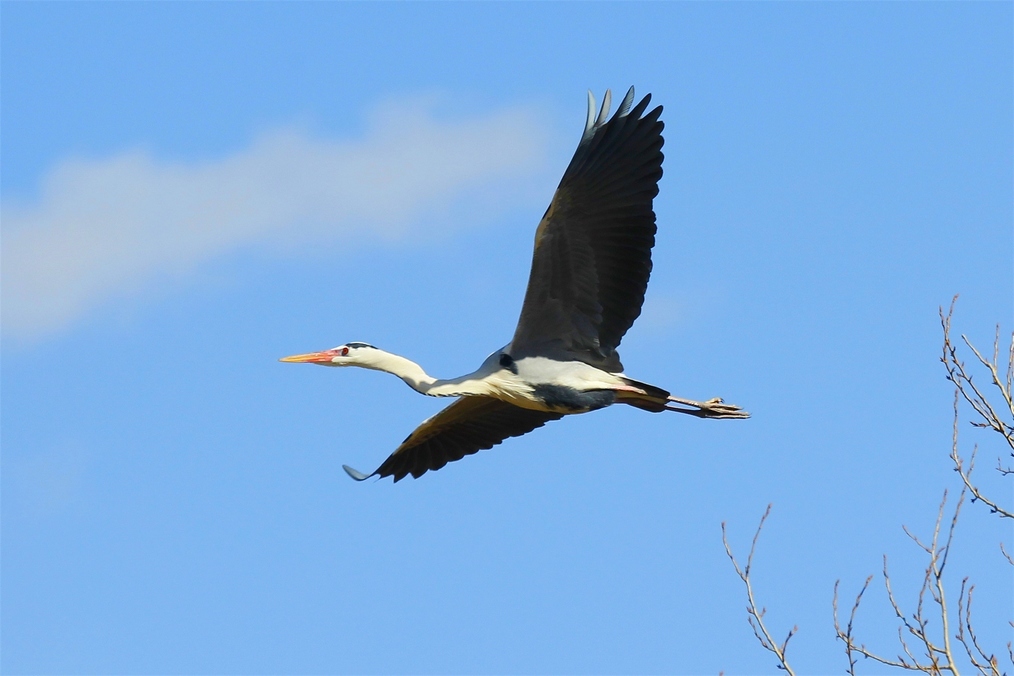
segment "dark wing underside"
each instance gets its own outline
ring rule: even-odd
[[[652,266],[651,255],[656,228],[652,204],[663,169],[661,105],[641,117],[650,101],[650,94],[631,109],[634,88],[630,89],[613,118],[607,121],[609,92],[597,120],[589,116],[589,125],[536,232],[533,263],[521,315],[512,344],[512,356],[542,355],[579,360],[613,372],[623,370],[614,349],[640,313]]]
[[[395,483],[410,474],[416,479],[427,471],[440,469],[445,465],[481,450],[489,449],[510,437],[520,436],[542,426],[547,422],[561,418],[562,414],[524,409],[491,397],[467,396],[461,398],[421,424],[371,476],[393,476]],[[347,467],[346,471],[354,478],[361,480],[369,477]]]

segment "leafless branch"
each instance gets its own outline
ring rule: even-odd
[[[1014,513],[983,494],[972,479],[978,447],[974,446],[967,460],[960,453],[958,444],[961,401],[965,401],[975,413],[971,425],[1000,433],[1014,458],[1014,401],[1011,396],[1014,379],[1014,333],[1008,351],[1008,362],[1002,378],[1000,364],[1000,330],[997,326],[991,359],[985,358],[964,335],[961,339],[992,378],[989,386],[981,388],[959,357],[958,350],[950,338],[951,321],[957,296],[946,313],[939,311],[944,338],[942,358],[949,379],[955,386],[951,460],[962,481],[961,491],[945,529],[948,493],[944,491],[930,539],[922,539],[903,525],[904,532],[928,557],[913,612],[906,612],[896,596],[885,555],[882,573],[888,601],[898,621],[899,653],[892,658],[869,648],[856,638],[855,625],[859,608],[874,576],[867,577],[856,597],[845,626],[839,617],[839,581],[835,582],[832,606],[836,635],[844,644],[848,661],[847,674],[855,676],[859,656],[885,666],[940,676],[944,674],[959,676],[953,639],[960,643],[970,664],[982,676],[1001,676],[997,655],[987,652],[980,643],[972,621],[974,588],[965,577],[961,584],[956,615],[952,619],[943,578],[957,525],[966,494],[975,502],[980,501],[1001,518],[1014,518]],[[748,620],[761,646],[778,657],[781,669],[793,673],[785,658],[786,645],[798,629],[793,628],[781,645],[775,642],[763,621],[765,608],[757,609],[750,574],[758,538],[771,509],[769,504],[755,532],[745,567],[741,568],[733,555],[723,522],[722,531],[726,552],[747,589]],[[1005,466],[999,458],[996,470],[1002,476],[1014,475],[1014,466]],[[998,410],[989,400],[984,389],[992,394],[996,391],[1002,404]],[[1010,565],[1014,567],[1014,559],[1001,542],[1000,552]],[[1014,664],[1014,641],[1007,644],[1007,656]]]
[[[941,360],[947,372],[947,377],[955,386],[954,421],[951,458],[957,471],[972,497],[972,501],[980,501],[1001,517],[1014,518],[1014,512],[1001,506],[984,494],[972,480],[975,458],[978,448],[974,448],[966,464],[958,450],[959,402],[963,398],[976,413],[977,419],[970,422],[973,426],[994,430],[1004,438],[1014,457],[1014,403],[1011,386],[1014,378],[1014,333],[1011,340],[1005,378],[1001,380],[999,363],[1000,333],[999,325],[996,330],[992,360],[983,356],[966,336],[962,335],[963,342],[990,374],[992,386],[998,393],[1007,411],[1001,415],[974,381],[973,376],[965,367],[950,337],[951,321],[957,296],[955,296],[946,315],[941,307],[940,315],[944,338],[943,350]],[[998,458],[997,470],[1003,477],[1014,473],[1014,468],[1006,467]]]
[[[860,654],[866,656],[865,645],[855,649],[853,638],[853,628],[855,617],[864,594],[873,578],[871,574],[866,579],[856,598],[849,616],[849,620],[843,632],[838,617],[838,592],[840,580],[836,580],[834,587],[834,593],[832,602],[833,610],[834,624],[837,635],[845,642],[845,650],[849,664],[847,673],[851,676],[855,676],[855,667],[858,659],[853,654],[863,650]]]
[[[1004,547],[1003,543],[1001,541],[1000,545],[1000,549],[1001,553],[1010,565],[1014,566],[1014,558],[1008,553]]]
[[[779,661],[778,668],[784,671],[791,676],[796,676],[794,671],[787,660],[786,653],[788,643],[799,629],[795,626],[791,629],[782,643],[778,644],[772,637],[763,620],[767,608],[762,607],[758,610],[754,595],[750,574],[751,574],[752,562],[759,536],[764,524],[770,513],[772,505],[769,503],[762,517],[753,538],[745,567],[741,568],[734,555],[728,542],[725,522],[721,523],[723,544],[726,552],[738,575],[746,587],[748,603],[747,607],[748,621],[756,637],[763,648],[775,654]]]
[[[998,659],[994,654],[987,655],[980,645],[975,634],[971,616],[974,585],[968,585],[968,577],[963,579],[958,601],[958,631],[956,637],[965,649],[971,663],[983,676],[1001,676]]]
[[[855,675],[856,653],[890,667],[936,675],[947,673],[957,676],[959,672],[954,657],[950,639],[949,616],[943,580],[943,574],[965,492],[963,488],[947,529],[941,541],[941,532],[947,499],[945,491],[936,520],[932,537],[927,545],[905,527],[905,533],[930,557],[917,598],[916,611],[910,615],[903,611],[894,593],[885,555],[882,573],[889,602],[899,622],[898,637],[903,653],[894,658],[888,658],[867,648],[865,644],[857,641],[854,634],[854,620],[872,576],[867,578],[854,603],[847,625],[843,628],[838,617],[838,583],[836,583],[833,605],[836,636],[844,642],[849,664],[848,674]],[[927,597],[937,607],[941,624],[941,636],[937,639],[931,634]],[[974,647],[974,634],[970,629],[963,633],[959,631],[958,638],[967,649],[966,640]],[[922,656],[917,656],[906,640],[906,634],[922,646]],[[962,608],[959,601],[959,617]]]

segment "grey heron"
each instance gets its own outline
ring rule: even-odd
[[[663,168],[661,105],[646,114],[650,93],[635,106],[632,86],[610,119],[611,92],[607,90],[597,116],[594,96],[588,92],[588,117],[579,145],[536,231],[532,266],[518,325],[511,342],[491,354],[474,373],[447,380],[431,377],[417,363],[362,342],[350,342],[325,351],[284,357],[281,361],[318,364],[331,367],[354,366],[392,373],[423,395],[459,398],[416,428],[370,476],[344,465],[352,479],[393,476],[395,483],[410,474],[415,477],[571,414],[587,413],[619,402],[651,412],[674,411],[704,418],[747,418],[750,414],[717,398],[701,402],[675,397],[666,390],[626,377],[616,349],[640,312],[652,267],[651,254],[657,228],[653,205]]]

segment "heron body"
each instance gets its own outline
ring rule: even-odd
[[[369,476],[344,465],[353,479],[393,476],[396,482],[410,474],[416,478],[429,471],[570,414],[587,413],[619,402],[652,412],[669,410],[706,418],[747,418],[746,412],[717,398],[702,402],[679,398],[660,388],[627,378],[616,350],[622,338],[639,314],[652,267],[651,256],[656,227],[652,204],[663,169],[661,106],[645,114],[650,95],[633,106],[634,88],[630,88],[613,117],[608,119],[611,96],[608,90],[597,116],[594,98],[589,91],[588,121],[577,149],[536,232],[532,268],[519,322],[511,343],[489,355],[475,372],[449,380],[434,379],[413,361],[361,342],[352,342],[328,350],[282,358],[286,362],[301,362],[332,366],[355,366],[392,373],[421,394],[459,399],[423,423]]]

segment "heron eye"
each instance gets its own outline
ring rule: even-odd
[[[349,348],[347,347],[343,347],[341,350],[341,356],[347,356],[349,352]]]

